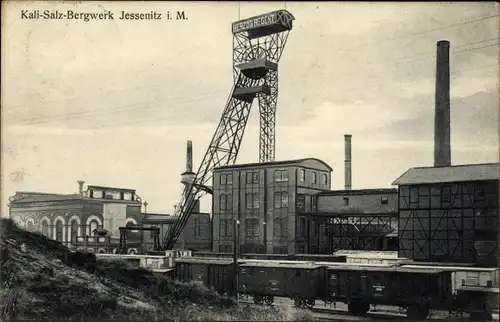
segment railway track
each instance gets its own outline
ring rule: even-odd
[[[395,309],[385,309],[383,308],[376,311],[370,311],[364,316],[355,316],[351,314],[345,309],[322,307],[317,306],[310,309],[304,309],[311,312],[318,321],[328,321],[332,322],[343,321],[372,321],[376,320],[381,321],[408,321],[408,320],[405,314]],[[450,317],[447,312],[436,311],[432,311],[430,316],[425,321],[440,322],[471,322],[467,317]],[[293,304],[289,304],[287,299],[277,298],[271,306],[286,308],[296,308]],[[240,303],[244,303],[250,306],[257,307],[261,307],[262,305],[253,303],[253,301],[245,300],[240,300]],[[497,314],[493,319],[493,321],[499,321]],[[340,303],[338,306],[342,307],[346,305]]]

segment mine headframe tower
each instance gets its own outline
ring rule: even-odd
[[[175,212],[176,220],[164,237],[162,245],[162,249],[171,249],[184,228],[195,204],[202,196],[212,191],[206,184],[212,177],[212,171],[215,167],[235,163],[243,137],[251,106],[255,98],[258,97],[260,116],[260,129],[259,158],[260,162],[274,161],[275,149],[275,130],[276,108],[278,92],[278,63],[286,43],[294,18],[292,14],[285,10],[279,10],[232,23],[233,43],[233,86],[219,123],[197,172],[190,183],[184,185],[183,191]]]

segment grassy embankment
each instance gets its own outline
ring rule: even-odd
[[[29,232],[19,228],[10,219],[1,219],[0,226],[1,245],[0,268],[0,322],[15,319],[56,320],[109,320],[132,321],[138,320],[181,321],[313,321],[312,315],[308,312],[292,309],[284,309],[273,307],[256,308],[237,304],[231,299],[220,295],[202,285],[194,283],[183,283],[152,275],[149,271],[130,267],[127,263],[120,261],[107,261],[96,259],[95,255],[69,251],[66,247],[38,233]]]

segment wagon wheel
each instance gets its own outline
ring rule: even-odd
[[[265,295],[264,300],[267,305],[272,305],[274,301],[274,296],[270,295],[271,296],[266,296]]]
[[[312,309],[314,307],[315,303],[315,299],[305,299],[304,302],[305,307],[309,309]]]
[[[259,295],[255,295],[253,299],[254,299],[254,303],[257,304],[262,304],[263,302],[263,297]]]

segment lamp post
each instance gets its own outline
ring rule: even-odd
[[[233,249],[233,263],[234,285],[234,297],[237,302],[238,298],[238,258],[237,254],[238,250],[239,228],[239,220],[235,219],[234,222],[234,228]]]
[[[263,248],[264,254],[267,253],[267,236],[266,221],[263,221],[263,235],[264,239],[263,242],[264,250]]]

